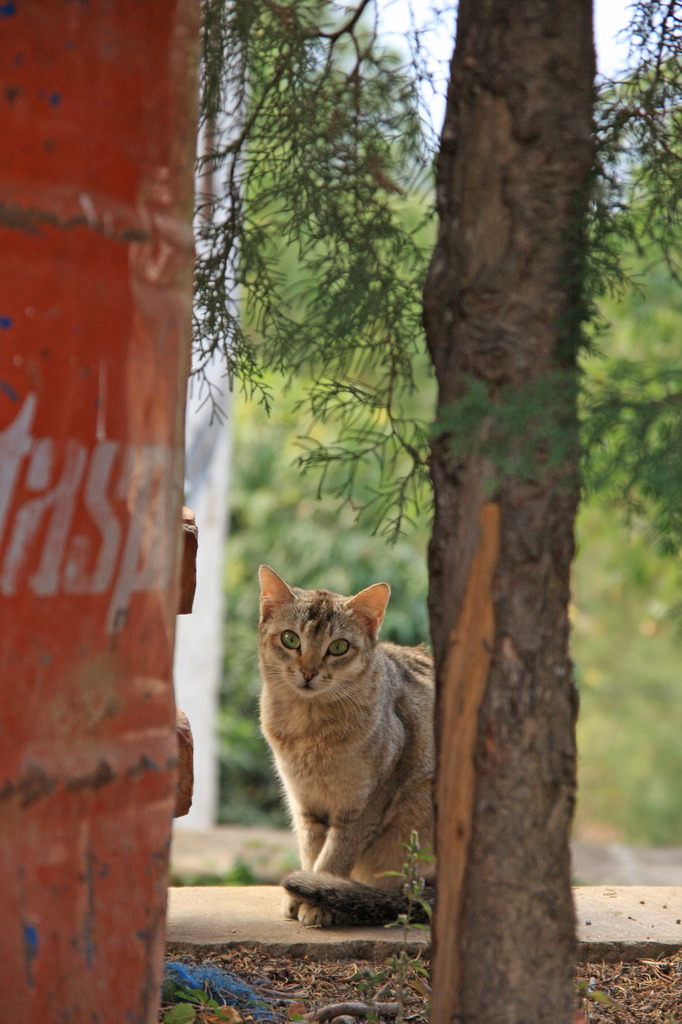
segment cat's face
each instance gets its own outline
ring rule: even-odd
[[[327,694],[340,693],[361,677],[371,657],[390,592],[388,584],[377,584],[348,599],[324,590],[307,591],[290,588],[269,566],[260,566],[261,616],[259,629],[261,666],[265,682],[270,686],[291,687],[304,699]]]

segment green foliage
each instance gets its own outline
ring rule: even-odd
[[[682,25],[680,3],[661,4],[650,0],[639,0],[633,6],[629,31],[632,43],[632,66],[616,79],[600,83],[597,96],[597,156],[588,245],[589,285],[594,297],[623,295],[633,313],[633,330],[644,323],[648,334],[634,350],[606,355],[586,367],[583,408],[586,486],[622,504],[628,516],[646,517],[658,546],[677,553],[682,543],[681,499],[682,365],[674,346],[666,343],[679,308],[679,258],[682,229]],[[645,292],[653,284],[662,307],[653,313]]]
[[[637,285],[624,290],[622,301],[628,312],[628,325],[606,350],[586,360],[583,411],[585,443],[585,480],[590,492],[599,493],[623,508],[629,520],[647,524],[647,536],[661,550],[676,555],[682,546],[682,358],[678,344],[682,325],[682,286],[659,266],[650,269],[641,259]],[[613,300],[605,305],[607,316],[618,308]]]
[[[199,377],[215,349],[222,353],[229,378],[269,408],[272,396],[265,371],[270,367],[290,381],[310,380],[310,388],[299,396],[314,423],[331,418],[338,424],[332,446],[318,440],[300,456],[303,466],[322,468],[322,484],[351,493],[355,475],[352,463],[372,452],[378,479],[366,498],[381,522],[392,513],[389,531],[399,533],[405,499],[414,497],[425,484],[423,457],[425,430],[404,411],[415,386],[413,362],[424,351],[420,296],[428,258],[420,223],[410,218],[411,196],[426,189],[429,157],[424,146],[415,78],[380,42],[377,27],[361,16],[373,6],[364,1],[355,8],[314,0],[275,5],[266,0],[204,0],[204,43],[201,105],[203,122],[210,135],[205,165],[214,171],[215,196],[200,203],[204,214],[197,256],[193,363]],[[419,206],[422,222],[429,212],[423,200]]]
[[[594,222],[598,229],[591,248],[596,255],[606,249],[610,257],[611,280],[621,282],[628,279],[627,263],[632,241],[637,241],[640,250],[652,243],[675,274],[679,267],[679,246],[682,224],[682,124],[680,101],[682,97],[682,23],[679,0],[664,4],[654,0],[639,0],[633,4],[629,31],[632,59],[631,66],[615,79],[600,83],[597,106],[598,177],[601,217]]]
[[[424,351],[420,299],[432,233],[423,229],[430,216],[429,160],[417,86],[422,70],[418,55],[403,63],[382,45],[378,7],[367,0],[352,6],[320,0],[273,4],[266,0],[205,0],[200,114],[206,134],[204,166],[213,173],[214,196],[201,196],[202,228],[196,268],[195,365],[199,377],[214,350],[222,351],[229,379],[269,408],[272,396],[268,367],[296,384],[314,436],[317,424],[334,423],[334,433],[309,437],[298,458],[302,470],[318,470],[318,488],[369,512],[369,526],[395,539],[415,503],[429,504],[426,464],[429,413],[415,412],[415,367]],[[577,225],[573,257],[582,272],[571,286],[570,322],[558,325],[559,347],[584,343],[583,320],[595,313],[597,298],[632,281],[631,259],[646,251],[677,273],[682,206],[681,23],[678,5],[639,0],[632,7],[633,66],[616,80],[599,82],[596,97],[596,156],[588,221]],[[638,512],[652,517],[654,531],[672,549],[679,547],[682,518],[678,512],[680,379],[676,369],[610,363],[605,379],[589,378],[583,432],[589,487],[619,490]],[[471,451],[471,436],[504,472],[529,479],[576,461],[573,404],[577,380],[561,380],[559,371],[518,391],[507,389],[494,401],[472,381],[455,408],[440,414],[463,454]],[[372,475],[360,502],[356,488],[358,461],[366,462]],[[641,456],[633,456],[633,439],[640,438]]]
[[[235,452],[231,493],[231,528],[226,575],[225,676],[220,720],[222,771],[222,819],[233,822],[286,824],[281,798],[258,726],[259,677],[257,664],[258,564],[268,562],[291,583],[351,593],[381,579],[391,583],[392,592],[382,636],[413,645],[428,638],[425,553],[430,524],[420,517],[415,531],[391,548],[356,524],[353,508],[328,498],[318,501],[316,481],[296,470],[297,436],[308,427],[304,411],[294,412],[300,390],[284,396],[275,381],[271,390],[280,396],[267,420],[254,404],[239,402],[235,415]],[[682,642],[673,615],[680,598],[678,566],[674,558],[657,554],[650,546],[648,520],[633,514],[626,527],[612,499],[591,494],[578,519],[579,548],[575,571],[572,646],[582,698],[578,730],[580,756],[577,825],[579,835],[645,843],[673,844],[682,842],[682,807],[679,800],[682,748],[679,742],[679,665],[682,660]],[[661,270],[647,272],[644,289],[628,289],[622,300],[609,300],[602,311],[613,327],[603,339],[604,355],[585,359],[584,377],[603,373],[602,360],[629,358],[633,361],[675,356],[675,340],[682,332],[682,299]],[[356,473],[360,500],[368,479],[360,465]],[[433,398],[425,378],[418,393],[426,406]],[[334,428],[321,427],[330,439]]]
[[[682,772],[682,746],[679,740],[680,705],[679,666],[682,659],[682,639],[670,613],[679,599],[679,575],[673,560],[656,555],[635,524],[626,529],[617,510],[592,501],[583,507],[578,518],[578,554],[574,570],[571,644],[580,694],[580,713],[577,726],[579,759],[576,836],[589,841],[618,841],[658,845],[682,844],[682,808],[679,797],[679,782]]]
[[[422,517],[407,543],[400,530],[428,501],[426,454],[435,387],[424,371],[419,299],[432,231],[423,175],[427,155],[420,143],[413,80],[381,46],[366,19],[371,4],[350,8],[308,0],[294,4],[205,1],[203,118],[215,130],[211,159],[219,180],[216,215],[206,222],[198,253],[195,358],[199,370],[217,345],[242,390],[273,410],[269,421],[256,406],[239,406],[227,586],[224,705],[221,715],[223,820],[285,822],[257,720],[257,566],[265,560],[292,583],[349,593],[384,578],[394,588],[383,635],[410,644],[427,638],[425,552],[427,529]],[[663,560],[645,547],[648,540],[678,557],[682,527],[680,395],[680,297],[676,287],[681,188],[678,6],[639,1],[634,8],[635,43],[642,46],[639,68],[620,81],[599,85],[596,124],[597,156],[585,247],[585,294],[575,301],[579,321],[602,295],[592,353],[584,349],[579,379],[558,372],[494,403],[471,381],[457,410],[440,414],[464,456],[475,450],[495,459],[501,473],[534,478],[573,459],[573,401],[580,386],[584,477],[589,502],[579,521],[581,550],[576,571],[575,654],[582,693],[579,825],[601,820],[622,839],[680,843],[677,667],[682,651],[667,615],[680,600],[672,555]],[[399,540],[391,552],[355,524],[361,510],[370,511],[369,525]],[[625,509],[629,532],[623,532],[617,509]],[[629,328],[615,298],[625,300]],[[291,472],[292,462],[314,476]],[[571,324],[558,326],[575,340]]]
[[[181,874],[171,873],[170,885],[175,887],[188,886],[247,886],[259,884],[259,880],[248,863],[238,857],[232,869],[222,874],[213,874],[204,872],[196,874]]]
[[[678,3],[664,4],[641,0],[631,8],[632,66],[617,80],[600,84],[597,107],[597,160],[588,257],[591,294],[603,297],[593,350],[584,357],[581,404],[584,480],[588,501],[579,518],[580,553],[576,565],[573,646],[582,693],[578,735],[581,758],[577,827],[583,834],[638,842],[675,843],[682,841],[682,812],[676,792],[682,765],[677,722],[680,703],[678,680],[682,644],[672,619],[679,614],[680,554],[682,547],[682,362],[679,351],[682,310],[679,269],[682,181],[682,25]]]
[[[580,753],[577,828],[582,837],[613,838],[642,843],[675,844],[682,842],[682,810],[679,799],[679,779],[682,772],[682,747],[679,741],[679,665],[682,658],[682,640],[679,627],[680,583],[680,552],[674,501],[682,502],[681,480],[668,472],[678,464],[679,452],[664,451],[665,435],[646,408],[640,408],[643,392],[634,390],[633,379],[645,377],[644,368],[658,367],[647,383],[655,414],[668,386],[682,371],[678,340],[682,331],[682,289],[660,263],[653,267],[632,261],[639,281],[603,303],[603,317],[611,326],[601,340],[602,352],[584,359],[584,430],[591,432],[584,475],[589,490],[578,519],[579,549],[575,567],[572,647],[582,697],[577,739]],[[672,515],[665,521],[667,502],[673,502]]]

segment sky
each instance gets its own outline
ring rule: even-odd
[[[627,45],[624,40],[616,39],[617,33],[627,26],[629,19],[630,0],[595,0],[595,42],[597,53],[598,71],[603,74],[611,74],[625,63],[627,56]]]

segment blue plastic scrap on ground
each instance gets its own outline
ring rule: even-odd
[[[163,987],[166,992],[169,985],[176,989],[199,989],[205,991],[211,999],[247,1013],[262,1024],[274,1024],[276,1018],[261,996],[234,975],[213,965],[189,965],[176,960],[165,963],[163,975]]]

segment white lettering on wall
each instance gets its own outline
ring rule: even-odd
[[[31,432],[37,407],[37,395],[29,393],[12,423],[0,435],[0,552],[5,548],[0,565],[0,594],[11,597],[26,585],[35,596],[45,598],[60,594],[99,595],[111,592],[105,631],[115,633],[124,623],[132,593],[168,587],[172,551],[168,542],[170,524],[168,518],[172,503],[173,461],[171,449],[163,445],[135,445],[101,439],[91,447],[76,439],[67,439],[60,453],[53,438],[33,438]],[[83,508],[100,537],[78,531],[77,518]],[[13,510],[14,498],[23,469],[24,501]],[[123,524],[115,511],[115,503],[125,503],[129,512]],[[35,564],[35,570],[26,578],[26,566]]]

